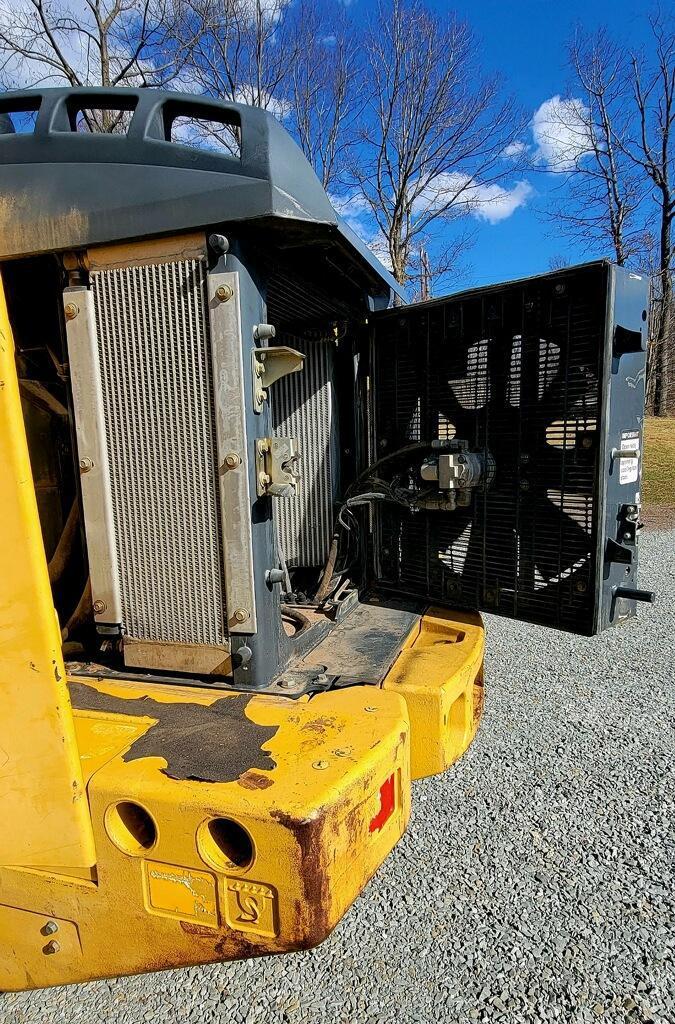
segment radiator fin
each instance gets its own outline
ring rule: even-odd
[[[279,537],[284,555],[289,566],[322,566],[328,557],[333,527],[333,498],[336,488],[338,459],[336,422],[332,373],[334,348],[330,342],[310,341],[286,334],[280,341],[302,352],[306,357],[301,371],[290,374],[275,384],[272,393],[273,433],[277,436],[293,436],[297,438],[300,451],[299,467],[301,478],[295,497],[276,499],[275,510],[279,518]]]
[[[142,639],[181,643],[220,644],[225,643],[224,592],[215,465],[215,432],[206,291],[206,267],[200,259],[176,261],[106,270],[92,274],[100,359],[119,567],[124,633]]]

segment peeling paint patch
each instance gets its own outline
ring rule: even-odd
[[[148,717],[156,720],[143,735],[134,741],[122,757],[125,763],[145,757],[159,757],[167,760],[167,767],[160,770],[171,779],[213,782],[233,782],[249,776],[253,770],[270,771],[277,765],[271,756],[260,748],[277,733],[278,727],[257,725],[246,716],[246,709],[252,698],[246,694],[223,698],[207,706],[190,702],[162,703],[146,696],[139,698],[126,698],[103,693],[85,683],[70,683],[70,690],[73,706],[81,710],[98,711],[137,717]]]

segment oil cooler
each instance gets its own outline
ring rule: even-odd
[[[91,264],[89,288],[68,288],[64,298],[94,613],[99,633],[121,634],[126,665],[203,672],[227,671],[229,650],[223,546],[212,336],[207,297],[207,264],[198,244],[182,243],[183,251],[132,262],[116,249]]]

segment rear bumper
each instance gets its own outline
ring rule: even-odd
[[[96,869],[87,877],[70,875],[57,865],[50,869],[0,868],[0,990],[17,990],[290,951],[316,946],[328,935],[403,834],[410,812],[409,727],[403,698],[379,688],[356,687],[298,700],[89,679],[70,683],[75,722],[97,854]]]
[[[432,610],[418,622],[381,687],[359,685],[298,699],[80,677],[70,683],[74,723],[96,849],[95,869],[73,871],[56,862],[51,868],[0,867],[0,990],[17,990],[304,949],[320,943],[331,931],[403,834],[410,814],[411,780],[443,771],[465,751],[474,736],[482,707],[483,628],[480,617]]]

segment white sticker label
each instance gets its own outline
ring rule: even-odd
[[[637,457],[620,459],[620,485],[638,482],[639,476],[640,437],[638,431],[632,431],[622,433],[621,448],[622,451],[637,451]]]

